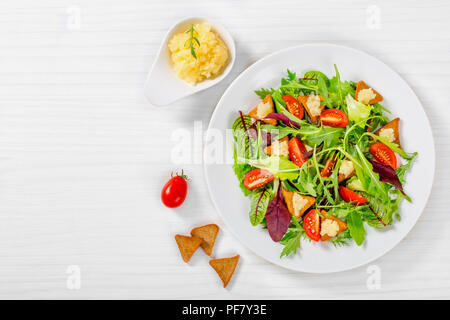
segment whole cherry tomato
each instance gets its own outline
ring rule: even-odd
[[[187,193],[188,186],[187,183],[187,176],[185,176],[183,170],[181,175],[177,175],[173,176],[164,186],[161,193],[161,199],[164,205],[170,208],[175,208],[180,206],[185,200]]]

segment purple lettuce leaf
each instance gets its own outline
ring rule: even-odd
[[[375,160],[370,160],[371,163],[373,167],[373,171],[378,174],[379,174],[380,180],[380,181],[389,183],[402,192],[402,194],[406,196],[406,194],[404,193],[402,185],[399,179],[395,170],[389,165],[384,164]]]
[[[291,220],[291,216],[283,200],[283,196],[281,190],[281,183],[280,185],[276,197],[269,203],[266,214],[265,218],[266,218],[268,232],[273,241],[278,242],[283,238],[287,231]]]
[[[290,119],[285,115],[280,113],[270,113],[264,118],[273,119],[283,122],[286,125],[293,128],[298,129],[300,129],[300,124]]]
[[[262,142],[263,146],[267,146],[271,145],[272,135],[264,130],[260,130]],[[249,133],[251,137],[255,140],[259,137],[258,136],[257,124],[262,122],[262,120],[258,120],[260,119],[256,120],[248,130]]]

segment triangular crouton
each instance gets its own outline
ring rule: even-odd
[[[197,237],[193,236],[186,236],[177,234],[175,237],[179,250],[183,260],[187,263],[191,258],[192,256],[201,244],[203,242],[202,238]]]
[[[321,227],[324,220],[329,219],[336,221],[338,223],[339,229],[336,235],[336,236],[341,233],[347,229],[347,224],[341,220],[331,215],[328,215],[326,211],[322,209],[321,213],[323,216],[323,218],[321,218]],[[334,238],[326,234],[321,235],[321,241],[326,241],[332,238]]]
[[[310,107],[307,103],[308,99],[309,96],[298,96],[297,98],[300,103],[301,103],[308,114],[308,115],[311,120],[311,122],[316,123],[321,113],[325,107],[325,105],[321,105],[320,108],[320,113],[316,114],[317,113],[312,114],[312,111]],[[320,100],[322,101],[325,99],[319,95]]]
[[[191,235],[197,237],[201,238],[203,241],[201,244],[202,249],[204,250],[207,255],[211,255],[215,242],[216,237],[219,230],[219,227],[215,224],[209,224],[207,225],[195,228],[191,230]]]
[[[223,283],[223,285],[225,288],[228,284],[234,272],[238,262],[240,256],[238,255],[231,257],[227,258],[215,259],[210,260],[209,263],[214,269],[217,273],[221,279]]]
[[[395,118],[384,126],[379,129],[375,132],[376,135],[380,135],[380,131],[388,129],[386,130],[392,129],[394,137],[394,139],[392,142],[396,144],[401,148],[400,138],[399,133],[399,124],[400,118]]]
[[[296,217],[297,219],[301,217],[306,211],[309,208],[315,203],[315,198],[310,196],[302,195],[298,193],[296,193],[303,201],[304,199],[302,206],[298,209],[297,215],[295,211],[295,209],[296,209],[294,205],[294,192],[289,191],[284,188],[282,188],[282,193],[284,197],[285,201],[285,202],[291,215]]]
[[[347,179],[348,179],[356,175],[356,171],[354,169],[349,175],[345,175],[341,173],[338,174],[338,183],[340,183]]]
[[[357,84],[355,96],[355,99],[360,102],[367,104],[372,104],[380,102],[384,99],[383,98],[377,91],[370,87],[363,81],[362,80],[357,83]],[[365,97],[359,95],[362,90],[366,90],[367,89],[371,89],[373,94],[376,95],[368,101],[369,102],[363,100],[366,100]]]
[[[338,172],[338,183],[340,183],[345,180],[356,175],[356,172],[351,161],[350,160],[344,160],[343,163],[342,161]],[[351,165],[349,169],[344,170],[342,169],[345,164],[345,162],[344,161],[350,161],[348,164]],[[351,171],[349,170],[351,167]]]
[[[278,144],[280,150],[278,150],[278,155],[286,156],[287,157],[289,156],[288,145],[288,136],[285,136],[285,137],[279,140],[278,140],[277,144]],[[274,146],[273,142],[272,145],[264,147],[264,152],[268,155],[272,155],[273,153],[273,144]]]
[[[255,119],[263,119],[263,121],[270,124],[275,125],[278,123],[275,119],[264,119],[268,114],[276,112],[275,111],[273,101],[273,100],[270,94],[268,94],[258,105],[249,112],[249,116]]]

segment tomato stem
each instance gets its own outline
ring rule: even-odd
[[[187,181],[189,180],[188,176],[184,174],[184,170],[183,168],[180,175],[178,172],[175,172],[175,175],[181,177],[185,180]],[[174,177],[174,173],[172,170],[171,177]]]

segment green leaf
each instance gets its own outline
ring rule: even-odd
[[[328,107],[332,107],[329,102],[328,97],[328,91],[327,86],[325,80],[321,77],[319,77],[318,82],[318,90],[320,94],[324,100],[324,104],[328,106]]]
[[[356,156],[359,160],[356,165],[354,165],[357,176],[361,182],[365,190],[370,194],[374,195],[378,195],[386,201],[389,199],[389,194],[388,196],[387,190],[384,186],[382,182],[379,181],[379,176],[373,170],[373,168],[369,161],[366,158],[358,146],[356,144],[355,148],[357,153]]]
[[[244,178],[246,174],[250,171],[251,171],[251,166],[247,164],[239,164],[235,159],[235,163],[233,165],[233,169],[240,183],[240,187],[245,196],[247,196],[252,193],[252,191],[246,188],[243,183]]]
[[[249,136],[248,129],[251,127],[252,123],[250,116],[246,115],[241,116],[237,117],[232,126],[232,130],[234,141],[234,150],[237,155],[237,161],[240,158],[246,159],[253,158],[257,155],[257,142]]]
[[[301,232],[297,232],[289,231],[284,237],[283,241],[284,239],[284,247],[280,255],[280,258],[286,256],[286,257],[292,254],[296,254],[297,251],[300,247],[301,243],[302,233]]]
[[[324,149],[339,144],[339,139],[344,136],[344,132],[345,132],[343,128],[339,128],[327,127],[322,126],[319,132],[315,134],[311,135],[307,135],[304,140],[308,145],[313,146],[318,146],[324,142]]]
[[[275,90],[271,88],[270,89],[266,89],[262,88],[259,90],[255,90],[254,92],[262,99],[264,99],[268,94],[272,95]]]
[[[347,105],[348,117],[350,121],[353,121],[357,123],[362,122],[358,125],[363,128],[365,127],[365,123],[361,121],[367,120],[367,119],[370,115],[372,108],[370,105],[365,105],[357,101],[349,94],[346,95],[345,101]]]
[[[268,205],[271,199],[272,195],[269,189],[263,189],[258,191],[252,192],[250,198],[250,210],[249,215],[251,223],[254,226],[261,224],[265,217]]]
[[[243,180],[245,175],[251,170],[251,166],[239,160],[239,158],[246,159],[250,157],[250,151],[251,145],[255,143],[250,140],[249,136],[247,135],[246,131],[252,124],[251,118],[247,115],[243,115],[242,117],[240,116],[235,120],[232,126],[233,137],[234,141],[233,146],[233,154],[234,160],[233,169],[240,183],[240,187],[245,196],[249,195],[252,192],[246,188],[243,184]]]
[[[350,231],[351,238],[352,237],[355,241],[358,246],[359,246],[364,242],[365,236],[365,231],[364,227],[363,222],[360,215],[355,211],[352,211],[347,217],[347,224]]]
[[[254,167],[267,170],[271,172],[274,176],[279,178],[282,180],[290,179],[288,180],[294,180],[298,177],[299,173],[299,167],[297,166],[291,161],[284,157],[272,156],[263,159],[253,160],[248,160],[248,164],[252,165]]]
[[[322,79],[327,87],[329,84],[329,80],[327,76],[323,73],[319,71],[313,70],[306,72],[303,77],[306,78],[317,79],[317,80],[305,80],[306,83],[313,84],[318,83],[319,78],[320,79]]]
[[[284,236],[280,242],[284,247],[281,253],[280,258],[293,254],[297,253],[297,251],[301,245],[301,239],[306,238],[306,234],[303,227],[297,220],[295,217],[291,217],[291,225],[294,228],[289,228],[288,232]]]

